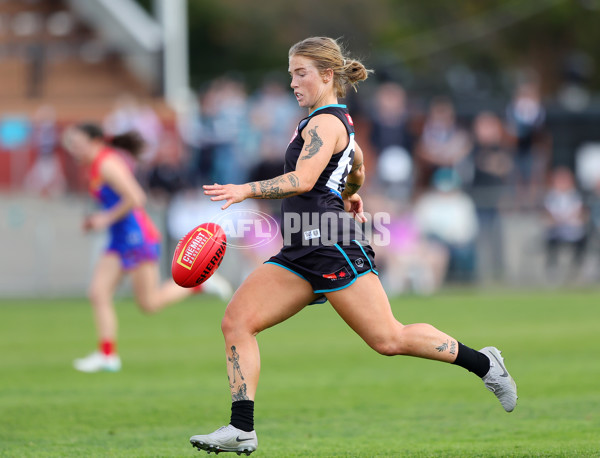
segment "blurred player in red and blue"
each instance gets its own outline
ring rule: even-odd
[[[179,286],[171,279],[160,284],[158,263],[160,251],[160,233],[144,210],[146,195],[132,172],[133,159],[142,152],[145,144],[138,133],[130,132],[105,140],[102,129],[98,125],[85,123],[69,127],[64,133],[64,145],[71,155],[79,161],[90,166],[89,188],[91,193],[100,204],[101,209],[85,218],[83,226],[85,231],[109,230],[109,245],[96,265],[89,292],[89,297],[93,307],[99,342],[99,349],[86,357],[74,360],[74,367],[82,372],[117,371],[121,369],[121,361],[116,351],[117,319],[114,307],[114,294],[124,274],[130,274],[136,302],[144,312],[152,313],[198,292],[216,293],[224,299],[230,297],[231,288],[224,278],[214,275],[210,280],[196,288],[186,289]]]

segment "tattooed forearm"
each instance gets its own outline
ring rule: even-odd
[[[310,143],[304,147],[304,151],[307,151],[307,154],[299,158],[299,160],[304,160],[309,159],[319,152],[323,144],[323,140],[319,136],[317,132],[317,125],[313,129],[309,130],[308,134],[310,135]]]
[[[283,188],[291,184],[294,189],[299,187],[299,180],[295,174],[291,173],[287,175],[287,179],[283,176],[275,177],[275,178],[258,182],[260,189],[260,197],[266,199],[278,199],[288,197],[297,194],[298,190],[286,190]]]
[[[447,350],[448,346],[448,341],[444,342],[442,344],[435,348],[438,352],[442,352],[446,350]]]
[[[358,162],[353,163],[350,173],[354,173],[358,170],[363,166],[363,162],[362,161],[357,163]]]
[[[289,173],[288,175],[288,179],[293,188],[298,188],[299,186],[299,180],[297,176],[293,173]]]
[[[361,184],[354,183],[350,182],[346,182],[344,190],[344,195],[349,196],[350,196],[356,193],[360,189],[361,185]]]
[[[250,182],[252,183],[249,183],[251,188],[252,196],[253,197],[255,197],[257,193],[257,189],[256,184],[255,182]]]

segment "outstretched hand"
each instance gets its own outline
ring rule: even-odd
[[[106,212],[100,211],[87,216],[83,221],[82,228],[84,232],[99,231],[107,228],[111,223],[109,216]]]
[[[227,202],[220,208],[223,210],[227,209],[232,204],[241,202],[249,197],[245,188],[245,185],[232,185],[234,184],[221,185],[216,183],[212,185],[203,185],[205,195],[212,196],[210,201],[221,201],[225,200]]]
[[[363,223],[367,222],[367,218],[365,216],[363,212],[364,211],[362,199],[359,195],[355,193],[348,197],[344,198],[344,206],[346,211],[353,214],[354,217],[358,222]]]

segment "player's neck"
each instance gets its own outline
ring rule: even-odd
[[[91,163],[97,158],[101,151],[105,148],[105,144],[94,144],[90,149],[89,158],[89,162]]]
[[[321,108],[326,106],[338,104],[338,100],[336,96],[331,96],[319,101],[309,108],[309,116],[315,111]]]

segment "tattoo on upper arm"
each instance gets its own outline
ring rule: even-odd
[[[245,382],[243,382],[245,380],[240,367],[239,360],[239,355],[236,350],[236,346],[231,346],[232,356],[227,358],[232,365],[233,381],[230,380],[232,379],[228,376],[229,385],[232,390],[234,390],[238,374],[241,380],[237,389],[237,391],[232,391],[232,397],[233,401],[248,400],[247,391],[247,387]]]
[[[450,344],[450,349],[449,353],[453,355],[457,354],[456,353],[456,341],[454,340],[452,340]]]
[[[258,182],[260,187],[261,197],[267,199],[276,199],[288,197],[296,194],[296,191],[284,191],[281,187],[285,182],[284,176],[280,176],[275,178]]]
[[[308,133],[310,136],[310,143],[305,146],[303,149],[309,153],[299,158],[299,160],[304,160],[309,159],[319,152],[324,143],[320,137],[317,132],[317,126],[313,127],[315,128],[309,130]]]

